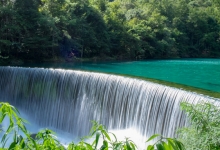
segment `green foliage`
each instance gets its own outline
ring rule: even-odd
[[[152,135],[146,142],[148,142],[156,138],[158,139],[153,145],[148,145],[147,150],[156,150],[154,149],[159,150],[185,150],[185,148],[183,144],[179,141],[175,139],[162,137],[161,135],[155,134],[156,135]],[[158,138],[159,136],[159,139]]]
[[[96,123],[98,122],[93,121],[93,126],[92,126],[90,134],[86,139],[90,138],[94,138],[94,141],[90,144],[86,142],[82,141],[84,140],[81,141],[77,144],[71,143],[69,144],[67,149],[70,150],[76,150],[80,149],[91,150],[105,150],[109,149],[120,150],[133,150],[137,149],[137,147],[134,143],[134,142],[130,140],[127,137],[125,141],[118,141],[116,137],[113,133],[109,133],[105,128],[103,125]]]
[[[179,130],[179,138],[183,143],[186,147],[186,149],[190,149],[209,150],[215,150],[220,149],[220,108],[212,103],[208,102],[203,102],[196,104],[192,104],[185,102],[180,104],[182,108],[187,114],[190,119],[190,123],[191,123],[189,127],[186,127]]]
[[[53,131],[46,129],[40,131],[35,135],[31,135],[28,131],[25,126],[26,121],[19,117],[19,111],[14,107],[7,103],[0,102],[0,125],[7,117],[9,120],[9,124],[6,129],[2,128],[0,132],[3,133],[2,140],[1,138],[0,146],[2,149],[17,150],[22,149],[26,150],[31,149],[41,150],[43,149],[60,150],[64,150],[65,148],[56,138]],[[118,141],[116,137],[113,133],[109,133],[104,126],[94,121],[90,134],[86,139],[94,137],[94,141],[90,144],[86,142],[82,139],[79,143],[76,144],[72,142],[68,145],[67,150],[98,150],[96,149],[103,150],[111,149],[120,150],[135,150],[137,147],[133,142],[127,138],[125,141]],[[7,148],[5,147],[6,143],[10,145]],[[21,132],[25,136],[20,135]],[[7,141],[12,140],[13,141]]]
[[[93,126],[91,130],[91,136],[95,137],[95,139],[92,144],[93,149],[98,149],[99,142],[101,139],[102,143],[99,149],[102,150],[104,150],[110,148],[117,150],[134,150],[138,147],[134,144],[134,142],[130,140],[127,137],[125,141],[118,141],[115,135],[112,133],[107,132],[107,131],[103,125],[98,124],[98,123],[93,121]]]
[[[7,141],[9,137],[9,136],[13,136],[14,141],[11,143],[10,147],[17,145],[15,144],[23,145],[23,137],[19,135],[18,134],[18,133],[20,130],[25,133],[27,133],[27,131],[25,125],[24,126],[25,121],[26,120],[24,120],[18,116],[19,113],[17,109],[9,104],[7,103],[2,103],[1,101],[0,106],[0,123],[1,125],[3,121],[6,117],[7,118],[9,119],[9,125],[4,132],[3,129],[1,129],[1,133],[3,131],[4,133],[3,137],[2,135],[1,143],[3,148]],[[9,134],[12,133],[12,135]]]
[[[0,47],[1,55],[10,59],[40,61],[58,56],[62,54],[65,58],[73,48],[81,53],[76,57],[85,57],[90,58],[94,57],[101,58],[111,57],[121,59],[167,58],[186,57],[220,57],[220,16],[219,9],[220,5],[218,0],[212,0],[208,1],[200,0],[178,0],[174,2],[173,0],[127,0],[123,1],[119,0],[79,0],[16,0],[15,2],[7,0],[1,2],[0,9]]]
[[[14,150],[25,149],[23,150],[32,149],[40,150],[43,149],[54,149],[64,150],[64,147],[59,143],[61,142],[57,141],[55,136],[54,136],[52,131],[47,129],[40,131],[36,136],[36,138],[33,138],[26,128],[25,125],[26,121],[19,116],[19,111],[14,107],[7,103],[0,102],[0,125],[7,117],[9,120],[9,126],[4,129],[2,126],[1,133],[4,133],[0,142],[0,146],[1,148],[5,148],[7,142],[7,144],[9,143],[8,149],[10,150]],[[24,136],[20,135],[23,134]],[[12,140],[12,141],[9,140],[13,139]]]
[[[190,126],[180,129],[178,133],[179,137],[178,136],[179,140],[171,138],[166,138],[160,135],[156,134],[151,136],[146,142],[157,140],[153,145],[148,145],[147,150],[183,150],[188,149],[211,150],[216,150],[220,149],[220,145],[219,141],[220,135],[220,108],[212,103],[208,102],[203,102],[196,104],[191,104],[186,102],[182,102],[181,105],[182,109],[186,112],[190,120]],[[19,116],[19,111],[14,107],[7,103],[0,102],[0,125],[7,118],[9,119],[9,123],[8,127],[4,128],[2,127],[0,131],[3,135],[0,142],[0,146],[2,149],[17,150],[22,149],[26,150],[33,149],[39,150],[43,149],[47,149],[62,150],[66,149],[56,138],[55,133],[49,129],[45,129],[39,132],[34,136],[29,133],[25,126],[26,121]],[[93,120],[93,125],[89,136],[84,138],[80,142],[76,144],[72,142],[68,145],[67,150],[105,150],[109,149],[120,150],[133,150],[138,149],[134,142],[127,138],[123,141],[118,141],[116,136],[112,133],[108,132],[106,128],[102,125],[94,121]],[[87,139],[91,139],[92,137],[93,141],[91,145],[83,140]],[[6,143],[10,145],[6,149]],[[10,138],[13,141],[9,141]],[[19,133],[23,133],[22,135]]]
[[[19,111],[14,107],[7,103],[0,102],[0,125],[5,118],[9,118],[9,125],[6,130],[3,129],[1,130],[4,134],[1,140],[1,148],[6,149],[24,149],[24,150],[33,149],[39,150],[44,149],[63,150],[66,148],[57,140],[54,132],[48,129],[41,130],[35,135],[31,135],[27,130],[25,126],[26,121],[19,117]],[[102,125],[94,121],[93,120],[93,125],[90,132],[90,135],[86,137],[76,144],[72,142],[68,145],[67,150],[105,150],[109,149],[120,150],[136,150],[137,148],[133,141],[127,138],[123,141],[118,141],[116,136],[112,133],[108,132],[106,128]],[[154,146],[159,150],[163,148],[167,150],[182,150],[184,145],[175,139],[167,138],[160,136],[160,139],[153,145],[148,146],[147,150],[150,150],[154,148]],[[94,139],[91,145],[83,140],[89,139],[91,138]],[[147,142],[159,136],[160,135],[152,135]],[[10,143],[8,148],[5,147],[5,145],[8,141]],[[12,137],[14,138],[11,142],[7,140]],[[24,134],[24,136],[20,135],[19,136],[20,132]],[[168,143],[165,143],[164,140],[167,140]]]

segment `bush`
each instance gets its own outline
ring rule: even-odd
[[[185,128],[179,129],[179,138],[181,142],[185,145],[186,149],[201,150],[219,150],[220,148],[220,108],[212,103],[202,102],[195,105],[186,102],[182,102],[184,103],[181,103],[181,107],[187,114],[190,120],[190,126]]]
[[[156,134],[152,135],[146,142],[148,142],[158,137],[159,137],[159,140],[154,143],[153,145],[149,145],[147,148],[147,150],[185,150],[185,148],[183,144],[177,140],[172,138],[166,138],[160,135]]]

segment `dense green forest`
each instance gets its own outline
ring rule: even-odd
[[[71,58],[75,56],[79,58],[118,59],[134,59],[169,58],[206,57],[220,57],[220,0],[0,0],[0,61],[9,61],[13,60],[30,61],[35,61],[54,60],[57,58]]]

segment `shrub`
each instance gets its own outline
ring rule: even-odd
[[[181,103],[181,107],[187,114],[190,120],[190,126],[179,129],[178,134],[179,132],[179,140],[185,145],[186,149],[201,150],[219,150],[220,148],[220,108],[212,103],[204,102],[203,102],[196,104],[191,104],[186,102],[182,102],[184,103]]]
[[[148,145],[147,150],[185,150],[185,148],[183,144],[177,140],[173,138],[166,138],[160,135],[156,134],[152,135],[146,142],[148,142],[154,139],[159,137],[159,139],[152,145]]]

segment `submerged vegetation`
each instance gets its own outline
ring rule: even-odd
[[[24,61],[34,61],[55,60],[61,57],[67,60],[71,59],[75,57],[82,58],[107,59],[111,58],[116,59],[136,59],[159,58],[173,58],[196,57],[220,57],[220,12],[220,2],[217,0],[138,0],[14,0],[5,0],[0,2],[0,62],[13,63],[21,63]]]
[[[21,118],[17,109],[9,104],[1,102],[0,105],[0,121],[1,125],[5,118],[9,118],[9,125],[6,127],[2,127],[1,132],[2,137],[1,139],[0,146],[2,150],[7,150],[34,149],[39,150],[43,149],[64,150],[64,149],[71,150],[106,150],[110,149],[119,150],[135,150],[138,146],[132,141],[127,138],[123,141],[118,141],[116,136],[112,133],[109,133],[104,126],[97,123],[98,122],[93,122],[93,126],[90,134],[87,138],[95,137],[92,143],[86,143],[83,139],[78,143],[70,143],[66,148],[58,141],[54,135],[54,132],[48,129],[45,129],[39,132],[34,136],[26,129],[25,125],[26,121]],[[191,125],[187,127],[182,128],[178,130],[178,139],[170,138],[165,138],[157,134],[151,136],[146,142],[148,142],[156,138],[159,139],[152,145],[148,145],[147,150],[182,150],[189,149],[212,150],[216,150],[220,149],[220,145],[219,141],[220,137],[220,108],[211,103],[203,102],[196,104],[191,104],[186,102],[182,102],[181,107],[187,114],[190,120]],[[23,133],[23,135],[19,134]],[[6,146],[6,142],[8,146]]]

